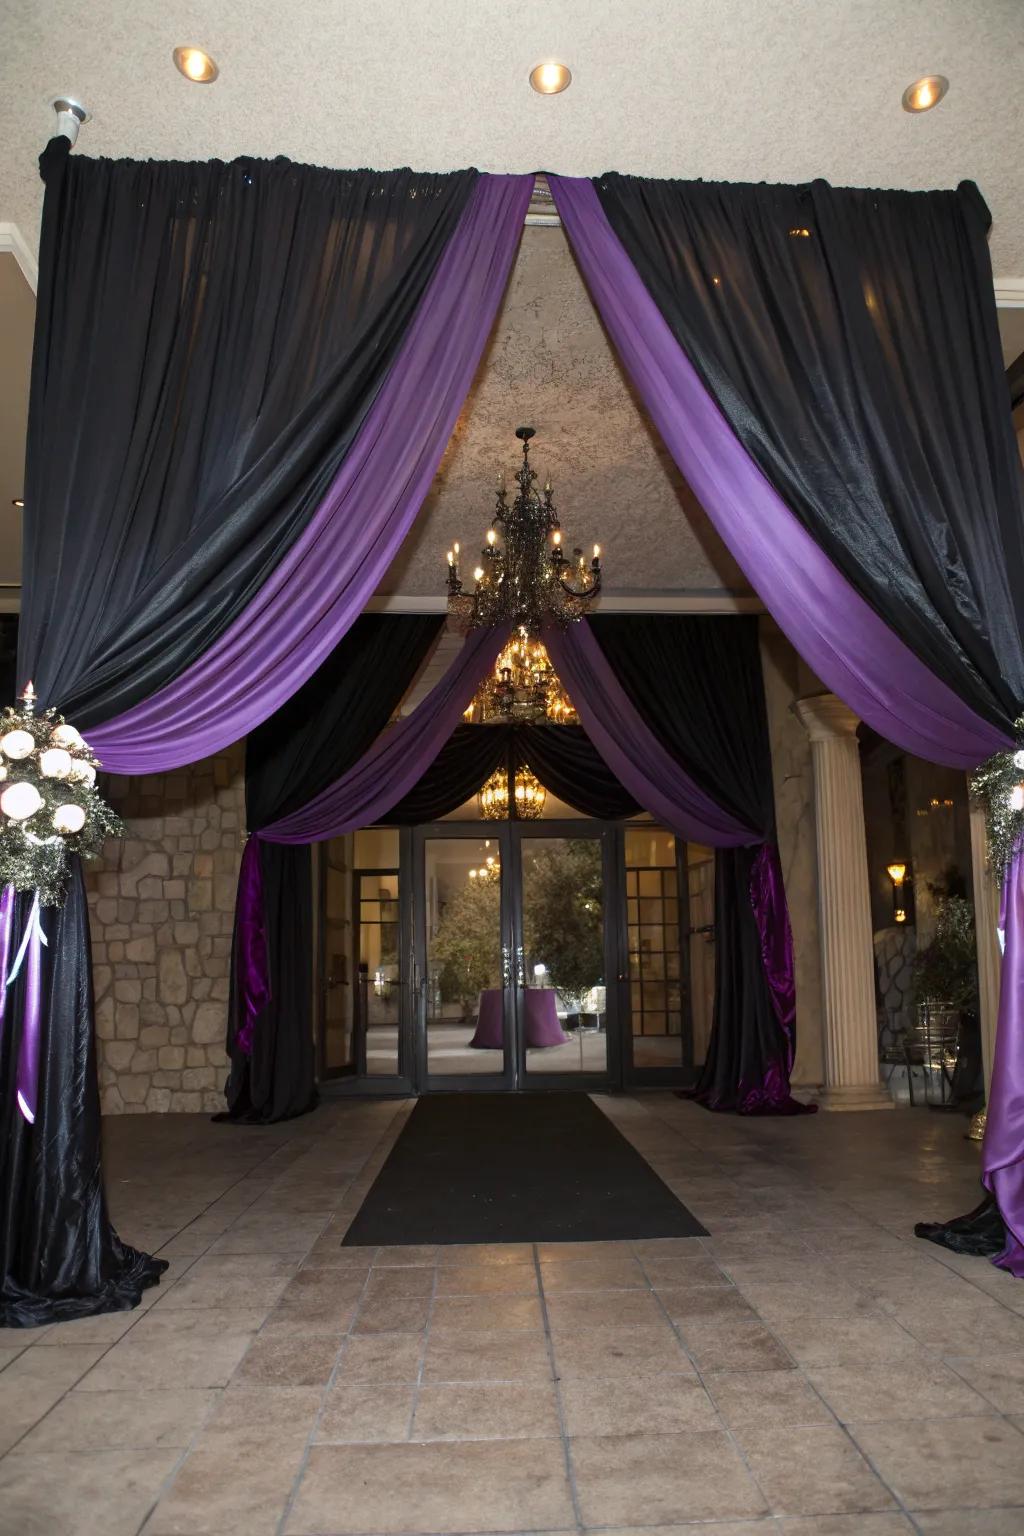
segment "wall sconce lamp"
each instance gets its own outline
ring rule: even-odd
[[[892,882],[893,886],[894,918],[896,923],[905,923],[907,919],[906,909],[904,899],[904,885],[907,869],[906,862],[895,861],[888,864],[887,871]]]

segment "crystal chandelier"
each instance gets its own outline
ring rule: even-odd
[[[539,640],[531,640],[524,629],[504,647],[497,659],[493,671],[483,682],[464,715],[466,723],[487,724],[548,722],[559,724],[578,723],[576,711],[552,666],[545,647]]]
[[[528,767],[521,765],[514,770],[514,807],[516,820],[533,820],[542,817],[547,791]],[[510,813],[508,771],[504,768],[498,768],[488,779],[478,793],[478,803],[482,817],[488,820],[507,820]]]
[[[571,561],[562,549],[562,535],[548,479],[542,494],[533,488],[538,475],[529,465],[529,441],[536,434],[533,427],[519,427],[515,433],[522,443],[523,463],[515,478],[518,489],[510,508],[507,499],[504,472],[499,473],[495,513],[479,565],[473,570],[474,592],[464,591],[460,570],[460,547],[457,542],[448,553],[448,612],[463,632],[507,622],[530,638],[538,638],[545,625],[554,622],[564,627],[580,618],[601,587],[600,547],[595,544],[589,567],[581,550],[575,549]]]

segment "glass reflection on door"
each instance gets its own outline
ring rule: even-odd
[[[505,1067],[506,1002],[503,984],[501,859],[497,839],[431,838],[424,842],[424,871],[426,939],[425,1013],[427,1070],[431,1076],[450,1075],[503,1074]]]
[[[522,951],[517,957],[520,1025],[527,1072],[604,1072],[608,1071],[602,840],[596,837],[530,837],[521,840],[521,901]]]

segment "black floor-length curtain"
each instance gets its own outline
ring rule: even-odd
[[[459,726],[421,780],[387,815],[387,824],[416,825],[440,819],[469,801],[497,768],[521,764],[529,767],[547,790],[587,816],[605,820],[620,819],[638,811],[636,803],[621,787],[580,726],[550,724],[469,724]]]
[[[987,246],[989,213],[973,182],[948,192],[871,191],[831,187],[823,181],[788,187],[655,180],[608,174],[594,183],[604,211],[663,316],[744,446],[832,562],[901,639],[976,712],[1008,731],[1024,709],[1024,482],[1008,407]]]
[[[596,615],[588,620],[611,666],[647,724],[702,789],[769,840],[774,839],[775,818],[771,757],[756,616]],[[760,935],[751,902],[751,875],[758,848],[717,849],[715,855],[715,989],[712,1034],[694,1093],[700,1101],[715,1109],[744,1109],[750,1088],[766,1082],[779,1055],[780,1029],[764,970]]]
[[[68,713],[80,729],[116,715],[191,664],[244,606],[303,530],[385,378],[476,182],[476,173],[340,172],[255,160],[196,165],[69,158],[67,141],[58,138],[41,157],[45,188],[29,417],[19,679],[33,678],[41,703]],[[84,883],[75,875],[63,911],[42,913],[51,961],[59,969],[43,1019],[41,1092],[49,1104],[45,1134],[62,1157],[32,1159],[18,1150],[41,1127],[9,1126],[0,1150],[0,1325],[90,1314],[133,1304],[164,1265],[142,1265],[122,1250],[107,1220],[100,1187],[99,1106],[92,1054],[93,1014]],[[15,1012],[8,1008],[0,1067],[0,1103],[14,1104]],[[64,1080],[64,1061],[90,1063],[73,1085]],[[37,1234],[49,1222],[59,1222],[44,1244]],[[60,1226],[61,1210],[80,1213]]]
[[[343,459],[397,351],[476,181],[477,173],[345,172],[295,165],[285,160],[194,163],[110,161],[71,156],[61,137],[42,156],[45,191],[26,482],[25,582],[18,675],[32,675],[40,698],[73,716],[80,729],[122,712],[183,672],[250,602],[306,524]]]
[[[289,701],[248,737],[246,749],[246,816],[250,832],[266,826],[307,803],[349,768],[385,728],[445,623],[440,615],[362,615],[327,661]],[[251,1055],[243,1053],[239,1042],[240,1006],[233,960],[227,1046],[231,1065],[226,1091],[228,1111],[218,1118],[267,1123],[302,1114],[316,1103],[312,987],[312,892],[310,848],[259,841],[271,998],[254,1023]]]

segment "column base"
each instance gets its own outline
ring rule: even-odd
[[[880,1083],[848,1086],[827,1086],[820,1091],[817,1101],[821,1110],[831,1111],[893,1110],[896,1106],[893,1099],[888,1091]]]

